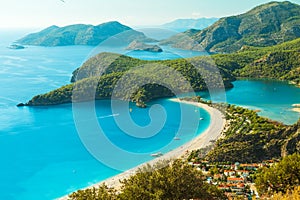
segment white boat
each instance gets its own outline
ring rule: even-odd
[[[159,157],[163,155],[163,153],[159,152],[157,153],[151,154],[151,156],[155,157]]]
[[[180,140],[180,138],[178,137],[174,137],[174,140]]]
[[[204,120],[204,118],[199,118],[199,120]]]

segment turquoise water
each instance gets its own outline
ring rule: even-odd
[[[84,146],[76,129],[71,104],[50,107],[18,108],[14,105],[20,102],[26,102],[34,95],[47,92],[63,85],[68,84],[73,70],[80,66],[93,51],[93,47],[84,46],[48,48],[44,47],[29,47],[23,50],[11,50],[6,48],[14,37],[9,34],[10,39],[6,41],[0,41],[0,153],[1,160],[0,171],[0,199],[20,199],[24,200],[47,199],[53,199],[120,173],[119,168],[125,170],[152,159],[151,154],[159,151],[165,153],[187,142],[199,133],[204,131],[209,125],[210,117],[206,111],[186,105],[181,105],[164,99],[155,101],[150,104],[159,104],[163,106],[166,117],[165,127],[152,137],[148,139],[142,139],[128,136],[115,124],[114,115],[111,110],[109,101],[102,101],[96,102],[96,119],[113,145],[120,147],[123,151],[138,156],[131,156],[129,161],[125,156],[123,161],[116,159],[120,152],[109,152],[105,147],[100,145],[99,151],[104,152],[111,160],[100,162],[93,157]],[[145,109],[139,109],[131,105],[132,109],[131,115],[137,125],[142,126],[150,124],[149,108]],[[143,52],[129,52],[131,56],[140,57],[146,59],[155,59],[155,54]],[[185,52],[179,50],[177,54],[167,50],[164,54],[160,54],[161,58],[168,59],[177,58]],[[191,113],[184,125],[180,124],[182,111]],[[92,141],[98,136],[87,126],[85,134],[92,134],[87,137]],[[151,110],[153,117],[159,119],[163,117],[159,108]],[[77,125],[81,123],[90,123],[90,119],[82,118],[77,121]],[[111,168],[106,166],[107,162],[122,165]],[[186,56],[192,56],[197,54],[186,51]],[[82,113],[88,110],[83,103],[82,107]],[[198,123],[200,116],[206,119]],[[176,135],[181,140],[173,140]],[[2,38],[8,37],[4,34]]]
[[[107,147],[99,145],[98,153],[104,153],[110,159],[100,162],[93,157],[85,147],[80,138],[85,136],[92,141],[96,141],[98,133],[93,131],[92,126],[87,126],[85,131],[78,133],[76,126],[91,123],[93,119],[85,118],[84,112],[89,109],[85,104],[80,105],[83,115],[75,124],[71,104],[50,107],[18,108],[14,105],[20,102],[25,102],[37,94],[47,92],[69,82],[72,71],[82,64],[93,51],[93,47],[84,46],[47,48],[43,47],[30,47],[23,50],[11,50],[6,48],[16,36],[9,34],[9,39],[0,41],[0,154],[1,158],[0,173],[0,199],[22,199],[28,200],[56,198],[83,187],[120,173],[119,168],[128,169],[151,159],[150,153],[161,151],[167,152],[183,144],[208,127],[210,121],[210,117],[207,112],[189,105],[182,105],[163,99],[151,102],[149,106],[159,104],[165,108],[162,116],[161,108],[155,106],[150,113],[150,108],[144,109],[139,109],[132,105],[130,114],[137,125],[144,126],[151,124],[151,118],[162,119],[166,120],[164,128],[152,137],[147,139],[127,136],[116,124],[114,118],[121,117],[123,113],[112,113],[109,101],[98,101],[95,105],[96,110],[95,118],[104,131],[105,135],[113,145],[120,147],[122,151],[131,155],[130,159],[117,157],[120,152],[107,151]],[[300,103],[299,89],[282,82],[268,81],[236,81],[234,89],[227,91],[228,102],[260,109],[261,113],[273,118],[282,119],[285,115],[291,121],[296,121],[300,114],[289,111],[292,103]],[[129,55],[145,59],[171,59],[180,57],[179,55],[188,57],[200,54],[198,53],[166,48],[165,53],[161,54],[142,52],[129,52]],[[183,112],[189,114],[185,123],[181,124],[181,116]],[[106,167],[106,163],[123,165],[115,168]],[[103,51],[110,50],[116,52],[121,50],[108,48]],[[172,140],[176,136],[181,140]],[[199,117],[203,117],[199,124]],[[4,39],[7,35],[1,35]],[[133,153],[137,157],[132,157]]]
[[[274,120],[282,122],[286,124],[293,124],[297,122],[300,117],[300,113],[293,111],[293,104],[300,104],[300,88],[294,86],[282,81],[266,80],[248,80],[244,79],[233,82],[234,88],[230,89],[226,91],[226,95],[227,103],[233,104],[245,107],[254,110],[259,110],[259,115],[270,118]],[[197,93],[205,98],[209,99],[209,94],[206,92]],[[218,101],[218,97],[214,98]]]
[[[242,80],[234,82],[235,88],[230,90],[226,92],[228,102],[234,104],[243,106],[255,110],[260,110],[259,115],[271,118],[271,119],[282,122],[286,124],[294,124],[300,117],[300,113],[292,111],[292,105],[300,103],[300,88],[290,85],[285,82],[278,81],[262,80]]]

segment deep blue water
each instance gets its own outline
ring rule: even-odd
[[[123,171],[153,158],[149,154],[160,151],[165,152],[169,151],[192,139],[196,135],[204,131],[209,124],[210,116],[203,110],[187,105],[180,105],[165,99],[152,101],[147,109],[139,109],[130,104],[127,111],[137,125],[137,131],[133,131],[134,136],[129,136],[122,128],[131,128],[129,123],[120,128],[116,123],[115,119],[122,118],[126,113],[121,111],[116,113],[111,111],[111,105],[109,101],[99,101],[95,103],[95,113],[88,112],[92,109],[85,103],[79,104],[76,108],[79,113],[74,119],[74,111],[71,104],[48,107],[18,108],[14,105],[20,102],[26,102],[34,95],[46,92],[69,83],[71,72],[82,64],[90,55],[95,53],[94,47],[78,46],[48,48],[44,47],[29,47],[23,50],[11,50],[6,48],[13,40],[19,37],[3,33],[2,38],[8,39],[0,41],[0,154],[1,161],[0,170],[0,199],[52,199],[112,176]],[[291,111],[291,104],[300,102],[300,89],[282,82],[270,81],[236,81],[234,89],[227,91],[227,102],[262,110],[261,114],[276,119],[286,119],[291,123],[299,118],[299,114]],[[166,48],[166,52],[159,54],[144,52],[128,52],[129,55],[145,59],[169,59],[199,55],[199,52],[192,52]],[[158,123],[165,120],[163,128],[157,132],[151,127],[152,123]],[[123,50],[106,47],[99,48],[104,51],[122,52]],[[154,136],[145,138],[148,130],[154,131]],[[110,143],[104,143],[102,139],[97,144],[100,135]],[[100,158],[101,163],[93,157],[89,151]],[[205,118],[199,124],[199,117]],[[181,115],[187,115],[182,121]],[[181,140],[172,140],[176,136]],[[102,130],[102,136],[99,130],[100,126]],[[150,128],[144,130],[138,127]],[[153,106],[158,104],[164,107]]]

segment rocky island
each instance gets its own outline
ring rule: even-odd
[[[152,45],[146,44],[142,42],[140,42],[136,40],[135,40],[129,44],[129,46],[125,49],[127,50],[142,51],[157,52],[161,52],[163,51],[162,48],[157,45]]]

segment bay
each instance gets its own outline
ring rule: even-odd
[[[20,199],[24,200],[47,199],[54,199],[112,176],[122,171],[106,166],[104,162],[99,161],[90,154],[81,141],[74,120],[71,104],[48,107],[27,107],[19,108],[15,105],[20,102],[26,102],[35,95],[47,92],[69,83],[71,76],[71,72],[77,68],[95,52],[94,47],[84,46],[52,47],[54,48],[29,46],[21,50],[14,50],[6,48],[13,40],[9,32],[6,40],[0,41],[0,156],[2,160],[0,167],[0,184],[1,190],[0,199]],[[200,125],[193,120],[181,127],[180,108],[179,104],[164,99],[151,102],[152,105],[158,104],[163,106],[167,121],[164,128],[152,138],[148,140],[141,140],[124,134],[115,123],[109,100],[96,102],[96,119],[108,135],[113,144],[120,146],[126,152],[145,155],[129,161],[126,166],[122,166],[122,169],[128,169],[154,158],[150,154],[159,151],[165,153],[185,143],[206,129],[209,124],[210,117],[206,111],[186,105],[180,105],[187,109],[191,109],[192,113],[201,113],[201,117],[205,118]],[[149,117],[150,107],[146,109],[139,109],[132,105],[132,111],[131,115],[139,126],[151,124],[151,118]],[[180,58],[184,51],[187,57],[197,55],[199,53],[178,50],[178,53],[173,53],[170,49],[159,55],[161,59],[169,59]],[[155,58],[157,54],[146,52],[127,52],[132,56],[150,60]],[[124,50],[111,47],[102,47],[103,51],[121,52]],[[156,114],[154,109],[154,118],[161,118],[161,112]],[[116,152],[106,152],[113,159]],[[175,136],[179,136],[181,140],[172,140]],[[177,135],[179,128],[182,130],[182,135]],[[83,119],[88,123],[90,119]]]
[[[48,107],[30,107],[18,108],[14,105],[20,102],[25,102],[35,95],[47,92],[69,83],[71,72],[79,66],[99,49],[95,51],[94,47],[84,46],[55,47],[51,48],[30,46],[22,50],[13,50],[6,48],[13,40],[19,37],[8,34],[6,40],[0,40],[0,156],[2,160],[0,167],[0,186],[2,190],[0,194],[0,199],[51,199],[59,197],[117,174],[122,171],[106,166],[104,161],[100,162],[91,155],[82,142],[74,120],[73,112],[71,104]],[[122,168],[128,169],[151,159],[150,153],[160,151],[164,153],[185,143],[202,132],[209,126],[210,116],[206,111],[187,105],[180,105],[165,99],[161,99],[152,102],[148,105],[162,105],[166,120],[164,128],[148,141],[129,136],[117,126],[114,119],[117,113],[112,113],[110,101],[99,101],[95,103],[96,112],[95,117],[112,143],[125,151],[144,156],[127,162]],[[256,80],[241,80],[234,82],[235,87],[226,92],[228,102],[261,110],[260,114],[275,120],[281,120],[288,124],[294,123],[299,118],[299,114],[290,110],[293,103],[300,103],[299,95],[300,89],[290,85],[285,82]],[[163,59],[173,59],[183,57],[190,57],[203,54],[203,53],[180,50],[165,47],[165,52],[160,54],[148,52],[124,52],[128,55],[147,60]],[[151,124],[151,117],[149,113],[153,112],[153,118],[162,119],[161,108],[154,106],[154,110],[150,111],[151,107],[144,109],[139,109],[130,104],[131,111],[130,115],[137,125],[144,126]],[[181,116],[182,109],[192,113],[190,123],[186,123],[181,127]],[[100,50],[123,53],[123,49],[102,46]],[[173,140],[181,128],[180,140]],[[199,114],[204,120],[195,125],[195,120],[199,119]],[[109,157],[114,158],[114,152],[106,152]],[[83,124],[91,120],[83,117]],[[199,93],[205,97],[209,98],[208,93]],[[91,133],[87,127],[87,134]],[[105,147],[99,151],[106,151]],[[112,160],[115,164],[119,160]]]

